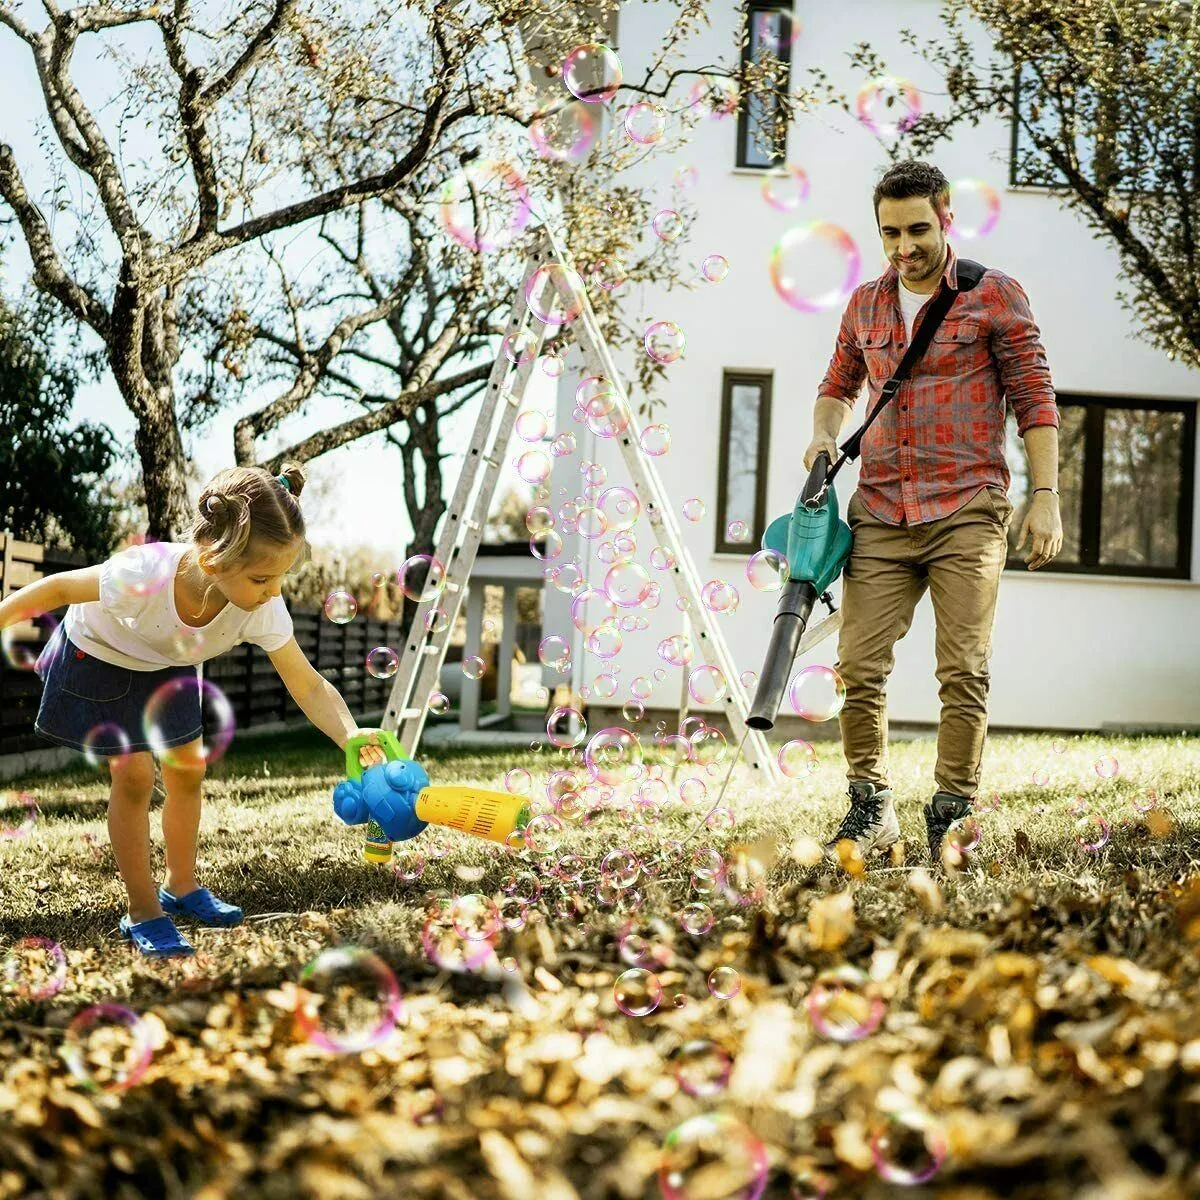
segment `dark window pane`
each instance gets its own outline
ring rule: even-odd
[[[731,386],[729,436],[725,451],[727,456],[724,516],[725,527],[735,520],[743,521],[752,535],[756,532],[756,502],[758,473],[759,431],[762,389],[752,384],[736,383]],[[724,542],[727,532],[723,528],[717,531],[718,539]]]
[[[1054,561],[1058,564],[1080,564],[1082,508],[1082,486],[1085,457],[1085,406],[1059,404],[1059,472],[1060,512],[1064,533],[1062,550]],[[1009,530],[1009,562],[1023,565],[1030,552],[1029,542],[1018,554],[1017,547],[1021,528],[1032,501],[1032,491],[1023,439],[1018,435],[1015,415],[1009,408],[1006,429],[1006,455],[1011,477],[1009,495],[1014,511]]]
[[[1101,566],[1174,567],[1179,559],[1179,535],[1178,520],[1183,469],[1181,455],[1185,419],[1181,412],[1115,408],[1105,411],[1101,519],[1100,562]]]
[[[786,155],[786,140],[778,136],[776,125],[778,106],[775,102],[752,95],[747,102],[745,114],[739,121],[739,134],[741,141],[739,160],[740,165],[752,167],[769,167],[778,164]],[[743,55],[752,62],[762,62],[769,54],[790,63],[792,15],[789,10],[751,8],[749,12],[749,39]]]

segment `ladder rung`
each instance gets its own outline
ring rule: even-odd
[[[423,710],[418,708],[408,708],[401,711],[398,716],[398,720],[405,720],[420,716]]]
[[[441,654],[441,647],[431,642],[423,646],[421,653],[429,656]]]

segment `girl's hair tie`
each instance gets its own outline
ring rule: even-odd
[[[286,476],[281,474],[281,475],[275,477],[277,482],[280,483],[291,495],[291,488],[289,480]]]

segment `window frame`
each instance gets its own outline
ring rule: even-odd
[[[722,376],[722,392],[719,441],[715,544],[714,553],[744,555],[751,553],[759,546],[767,524],[766,511],[771,409],[773,393],[773,371],[767,370],[724,368]],[[759,387],[759,418],[755,465],[756,472],[753,528],[747,541],[733,542],[727,541],[727,492],[729,469],[728,451],[734,386],[747,385]]]
[[[772,161],[766,164],[748,162],[746,153],[750,117],[748,103],[739,107],[736,131],[736,169],[766,172],[776,170],[787,161],[786,130],[783,147],[772,150]],[[792,0],[778,0],[774,3],[757,3],[752,0],[747,4],[744,31],[744,42],[741,48],[741,66],[743,71],[750,58],[753,22],[755,14],[759,12],[787,12],[790,26],[794,27],[795,13]],[[792,46],[790,36],[777,57],[787,65],[787,82],[790,91],[792,58],[791,53]]]
[[[1114,576],[1154,580],[1190,580],[1194,530],[1193,521],[1196,490],[1195,462],[1198,401],[1185,399],[1059,392],[1056,399],[1060,408],[1084,408],[1083,467],[1080,514],[1080,563],[1064,563],[1054,560],[1042,567],[1040,572],[1068,575]],[[1099,562],[1103,491],[1104,415],[1113,409],[1133,409],[1183,413],[1183,426],[1180,451],[1182,475],[1177,516],[1178,543],[1176,564],[1172,567],[1105,564]],[[1026,569],[1026,561],[1014,555],[1010,541],[1004,569]],[[1015,514],[1010,530],[1014,537],[1020,528]]]

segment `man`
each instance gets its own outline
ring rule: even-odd
[[[847,690],[839,719],[852,806],[826,850],[834,862],[839,841],[853,840],[863,858],[892,846],[900,833],[888,777],[885,684],[894,664],[894,645],[910,628],[916,604],[928,588],[932,595],[940,711],[934,797],[923,809],[932,862],[942,863],[943,840],[950,825],[968,816],[978,786],[987,722],[988,664],[997,595],[1013,508],[1006,496],[1010,475],[1004,455],[1006,400],[1013,408],[1029,461],[1033,496],[1016,548],[1032,538],[1028,569],[1035,570],[1057,556],[1063,542],[1057,487],[1058,411],[1046,358],[1025,292],[1014,279],[991,267],[976,287],[957,297],[913,372],[863,437],[859,481],[845,514],[855,540],[844,578],[838,668]],[[844,311],[836,347],[816,402],[813,439],[803,459],[807,470],[822,450],[837,459],[837,440],[866,377],[872,412],[883,385],[894,374],[930,300],[943,288],[957,289],[956,258],[945,237],[953,219],[948,182],[935,166],[910,159],[890,167],[875,189],[874,206],[888,269],[882,277],[858,286]]]

